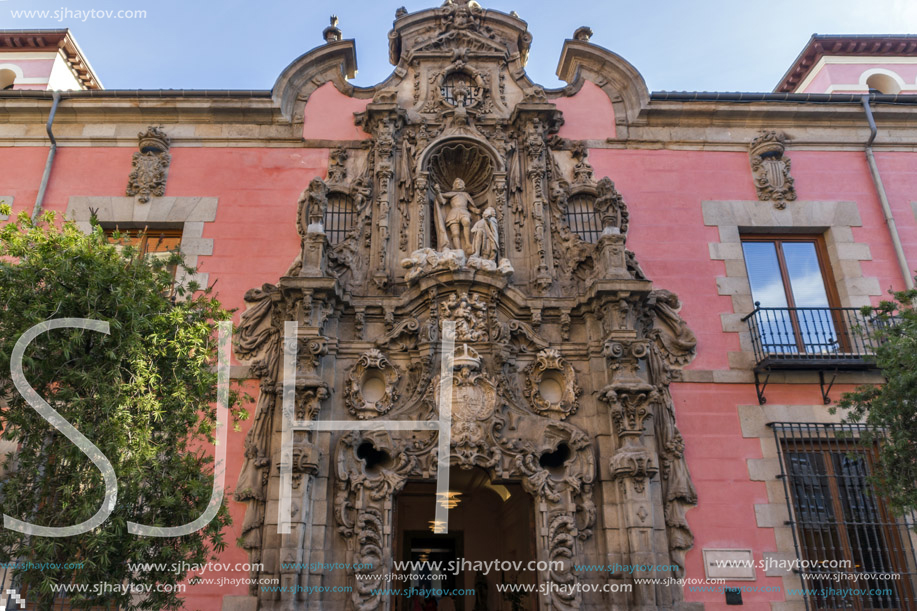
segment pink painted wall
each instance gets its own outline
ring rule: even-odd
[[[723,333],[720,314],[733,312],[731,298],[717,294],[716,278],[726,274],[723,262],[710,260],[709,243],[719,241],[718,229],[703,224],[702,203],[707,200],[756,200],[746,152],[592,149],[589,159],[598,177],[611,176],[629,206],[631,222],[628,244],[655,285],[678,293],[683,303],[682,315],[698,336],[698,355],[689,369],[728,369],[727,352],[740,350],[737,333]],[[312,178],[327,176],[328,150],[296,148],[173,148],[167,196],[218,196],[217,222],[205,224],[204,237],[214,239],[214,255],[199,258],[225,307],[242,309],[244,292],[281,277],[298,252],[299,240],[294,222],[299,194]],[[772,529],[757,528],[753,504],[768,502],[764,483],[750,481],[746,459],[761,457],[760,441],[741,437],[737,405],[756,405],[754,385],[674,384],[673,393],[680,427],[686,441],[688,461],[701,503],[687,515],[697,541],[688,558],[688,577],[703,578],[702,547],[753,548],[756,556],[777,549]],[[789,150],[799,200],[856,201],[864,225],[853,229],[855,241],[869,244],[873,260],[862,262],[863,274],[877,277],[882,287],[903,285],[862,152],[797,151]],[[129,148],[78,148],[60,147],[46,200],[46,208],[64,211],[70,195],[123,196],[133,151]],[[911,265],[917,269],[917,225],[910,204],[917,190],[917,158],[911,153],[877,153],[877,158]],[[305,110],[304,137],[312,139],[361,139],[367,136],[353,124],[353,113],[365,109],[366,100],[350,100],[328,83],[312,94]],[[566,114],[563,137],[598,139],[614,136],[614,111],[602,91],[589,82],[575,97],[557,101]],[[5,169],[0,192],[15,196],[15,210],[32,209],[48,151],[47,147],[0,148],[0,166]],[[224,594],[245,595],[249,587],[199,585],[189,589],[187,608],[220,609]],[[767,388],[771,404],[815,404],[821,399],[818,385],[773,385]],[[233,544],[239,535],[245,506],[230,501],[234,523],[225,537],[229,545],[219,562],[246,563],[248,555]],[[244,435],[251,423],[245,423],[241,433],[229,433],[227,483],[232,490],[241,466]],[[747,609],[769,611],[769,601],[784,599],[782,594],[743,594]],[[688,600],[706,601],[710,610],[725,609],[723,594],[685,593]],[[783,585],[759,572],[758,585]],[[245,573],[230,571],[203,577],[248,577]],[[257,395],[255,384],[249,384],[251,394]]]
[[[752,549],[755,562],[762,561],[766,552],[777,552],[776,540],[773,528],[758,528],[754,504],[770,504],[764,482],[750,481],[747,460],[763,458],[760,438],[743,438],[737,406],[757,406],[754,385],[738,384],[673,384],[672,391],[679,428],[685,440],[685,454],[699,499],[699,505],[686,514],[696,543],[686,556],[686,578],[705,580],[702,548]],[[785,595],[782,578],[765,576],[764,571],[758,567],[755,581],[726,581],[728,587],[772,588],[773,592],[742,592],[744,608],[753,611],[771,611],[770,601],[784,601]],[[820,391],[818,385],[773,385],[768,387],[768,402],[777,405],[810,405],[819,401]],[[684,592],[686,601],[704,602],[707,611],[728,611],[724,593],[695,591],[686,586]],[[853,386],[840,385],[832,389],[832,395],[839,396],[844,392],[853,390]]]
[[[698,384],[676,384],[672,390],[679,428],[685,440],[685,454],[699,499],[698,506],[688,512],[687,518],[695,538],[695,544],[686,557],[686,578],[705,580],[702,548],[753,549],[755,561],[763,559],[763,553],[776,551],[776,541],[772,529],[757,528],[754,505],[769,503],[765,483],[749,481],[747,459],[762,458],[760,440],[743,438],[736,405],[756,404],[754,388],[746,385]],[[784,601],[783,593],[742,593],[744,607],[751,611],[770,611],[770,601]],[[692,592],[687,585],[684,591],[686,601],[704,602],[708,610],[725,609],[725,594],[717,592]],[[762,570],[757,570],[755,582],[727,582],[731,586],[782,586],[782,579],[765,577]]]
[[[324,149],[216,149],[174,148],[166,196],[219,196],[216,222],[205,224],[203,237],[215,240],[213,256],[200,257],[200,269],[210,273],[210,283],[216,282],[216,292],[224,307],[238,310],[233,320],[237,323],[244,308],[243,296],[247,290],[275,281],[284,273],[297,255],[300,240],[294,222],[299,194],[312,178],[327,175],[328,151]],[[131,167],[132,150],[125,148],[71,148],[64,146],[59,148],[44,208],[63,213],[71,196],[122,196]],[[47,147],[0,148],[0,166],[5,167],[2,193],[14,196],[14,212],[32,210],[47,154]],[[199,585],[188,588],[187,607],[218,611],[226,594],[247,595],[248,586]],[[248,563],[248,553],[236,546],[244,516],[245,505],[231,501],[229,505],[233,524],[225,536],[228,545],[219,563]],[[250,421],[242,424],[241,432],[229,432],[226,484],[231,496],[242,465],[244,436],[251,425]],[[205,578],[247,578],[249,574],[230,570],[203,574]],[[257,383],[248,383],[247,391],[257,398]]]
[[[615,137],[615,120],[614,109],[608,96],[596,85],[590,81],[585,81],[584,85],[575,96],[557,98],[554,102],[559,110],[564,113],[565,122],[557,134],[561,137],[577,140],[599,140]]]
[[[11,64],[19,67],[22,71],[24,78],[37,78],[41,77],[46,78],[50,76],[54,62],[55,57],[52,53],[48,58],[36,59],[23,59],[7,56],[9,55],[0,52],[0,65],[7,64]]]
[[[589,159],[597,177],[610,176],[627,203],[630,214],[630,226],[627,247],[635,252],[642,268],[657,286],[673,291],[683,299],[682,315],[690,324],[701,346],[708,346],[707,350],[700,349],[690,368],[723,369],[728,368],[726,352],[739,350],[738,335],[723,336],[719,313],[732,310],[731,298],[717,295],[716,277],[726,275],[723,262],[710,260],[708,242],[720,241],[717,227],[704,227],[701,204],[705,200],[739,200],[756,199],[746,153],[710,153],[691,151],[591,149]]]
[[[331,82],[327,82],[311,94],[304,112],[304,120],[303,139],[359,140],[366,139],[370,136],[354,123],[354,113],[363,112],[370,100],[366,99],[361,100],[349,97],[339,92]]]
[[[7,56],[8,54],[0,53],[0,69],[4,69],[1,66],[10,64],[18,67],[22,72],[22,77],[17,77],[14,83],[14,90],[43,90],[47,89],[47,83],[43,84],[28,84],[20,83],[21,79],[41,78],[47,81],[50,77],[55,59],[55,55],[50,53],[47,59],[21,59]]]
[[[818,72],[802,92],[807,93],[829,93],[828,88],[832,85],[859,85],[862,74],[873,69],[883,69],[896,74],[902,79],[905,85],[914,86],[917,82],[917,64],[908,64],[877,61],[873,63],[858,63],[854,64],[832,63],[828,61]],[[863,86],[835,88],[834,93],[847,93],[865,92],[865,85]]]

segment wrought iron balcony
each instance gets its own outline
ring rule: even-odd
[[[756,303],[756,309],[742,319],[748,324],[755,358],[755,371],[759,402],[765,403],[763,392],[767,379],[760,385],[758,374],[780,369],[785,370],[811,369],[819,372],[825,404],[829,403],[828,393],[834,380],[825,389],[824,372],[854,369],[868,369],[876,367],[873,356],[879,343],[875,333],[886,322],[864,315],[859,308],[763,307]]]

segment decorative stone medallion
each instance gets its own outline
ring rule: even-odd
[[[374,348],[362,355],[353,368],[345,383],[345,402],[349,412],[359,419],[367,419],[383,415],[390,411],[398,397],[397,384],[400,377],[399,373],[382,352]]]
[[[577,411],[579,404],[578,398],[583,391],[576,383],[575,371],[570,363],[566,361],[557,349],[546,349],[538,353],[536,361],[524,370],[526,375],[524,394],[531,402],[533,410],[540,415],[563,420]]]

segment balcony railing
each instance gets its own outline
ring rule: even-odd
[[[859,308],[818,308],[814,307],[780,308],[757,307],[752,313],[742,319],[747,322],[753,346],[756,365],[760,369],[789,368],[863,368],[871,365],[870,356],[874,355],[878,342],[875,331],[884,323],[872,317],[864,315]]]
[[[872,358],[879,343],[876,331],[884,325],[893,324],[864,314],[859,308],[825,308],[811,307],[784,308],[761,307],[756,303],[756,309],[742,319],[748,324],[755,358],[755,384],[759,403],[766,403],[765,390],[772,370],[810,369],[818,371],[824,404],[831,403],[829,393],[840,370],[875,368],[875,362]],[[835,376],[826,381],[824,372],[833,372]]]

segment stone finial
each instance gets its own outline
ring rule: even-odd
[[[402,6],[397,9],[396,10],[395,15],[395,19],[398,19],[408,14],[408,10],[403,6]]]
[[[342,40],[342,30],[338,26],[339,21],[337,15],[332,15],[330,18],[330,25],[324,29],[322,34],[327,44],[328,43],[336,42]]]
[[[589,42],[593,34],[593,30],[587,26],[581,26],[574,31],[573,38],[577,40],[585,42]]]

